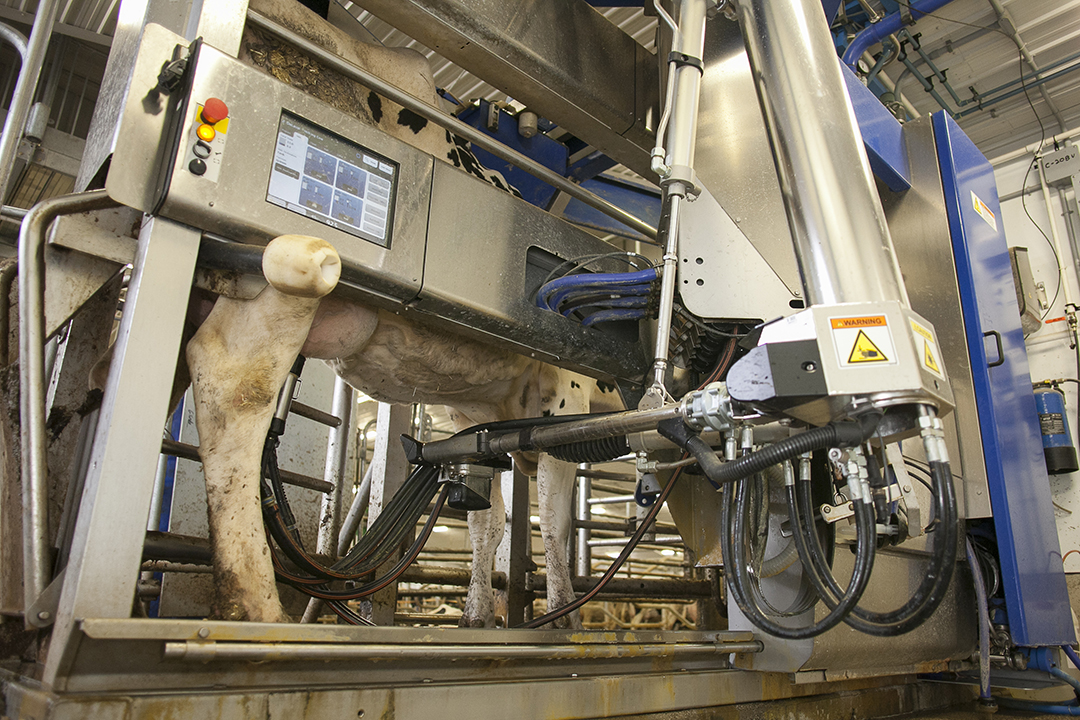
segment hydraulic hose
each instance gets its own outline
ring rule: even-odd
[[[680,431],[675,421],[666,421],[657,426],[660,434],[694,455],[708,478],[718,486],[744,478],[813,450],[835,447],[852,447],[860,444],[873,435],[881,418],[880,412],[861,415],[857,419],[833,422],[784,439],[755,452],[726,463],[719,461],[712,450],[699,438],[694,443],[692,431],[688,428]]]
[[[899,608],[885,613],[872,612],[856,606],[846,620],[851,627],[871,635],[889,637],[906,633],[921,625],[936,609],[944,597],[955,568],[958,537],[958,521],[955,492],[952,485],[948,463],[932,462],[931,468],[934,485],[937,517],[942,519],[941,525],[934,534],[932,559],[921,582],[907,602]],[[804,569],[823,601],[832,608],[839,602],[841,591],[824,559],[823,551],[813,526],[814,510],[808,482],[800,481],[797,488],[796,514],[800,519],[800,530],[795,533]]]
[[[786,639],[807,639],[821,634],[841,623],[861,597],[869,581],[873,565],[875,546],[875,532],[874,513],[871,505],[862,501],[855,502],[855,514],[858,537],[856,561],[846,593],[822,620],[802,628],[789,628],[770,619],[761,608],[761,600],[752,593],[745,555],[745,520],[751,480],[743,479],[736,486],[724,490],[729,494],[737,488],[734,517],[729,519],[722,534],[722,551],[725,558],[731,558],[731,566],[728,578],[733,598],[740,609],[754,625],[774,636]],[[724,503],[729,510],[732,498]]]

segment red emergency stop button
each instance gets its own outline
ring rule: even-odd
[[[202,112],[202,116],[203,122],[212,125],[228,117],[228,108],[225,102],[217,98],[208,98],[204,105]]]

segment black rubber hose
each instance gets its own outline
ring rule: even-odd
[[[873,564],[876,532],[872,507],[868,503],[856,502],[855,513],[858,536],[856,561],[848,588],[841,600],[822,620],[807,627],[795,628],[786,627],[775,622],[762,611],[759,602],[753,595],[746,565],[745,548],[745,525],[749,494],[749,480],[745,479],[738,484],[735,512],[730,524],[722,534],[722,542],[726,541],[727,547],[721,548],[725,558],[731,558],[731,568],[728,574],[729,584],[733,588],[732,595],[740,609],[754,625],[774,636],[786,639],[804,639],[817,636],[838,625],[858,602],[868,583]],[[729,493],[735,490],[734,486],[724,491]]]
[[[860,444],[873,435],[881,418],[880,413],[867,413],[856,419],[833,422],[784,439],[755,452],[726,463],[719,461],[710,448],[707,453],[699,448],[708,446],[698,438],[701,444],[688,445],[695,436],[688,427],[685,432],[678,431],[676,423],[683,424],[680,420],[663,421],[658,427],[659,433],[694,454],[706,476],[716,484],[721,485],[741,479],[810,451],[833,447],[852,447]],[[706,454],[713,459],[703,460]]]
[[[698,465],[709,479],[719,486],[720,482],[714,479],[723,469],[726,463],[720,461],[713,449],[679,418],[674,418],[660,422],[657,429],[661,436],[673,442],[683,450],[689,453],[698,461]]]
[[[923,623],[937,609],[944,597],[955,570],[958,535],[958,520],[955,494],[948,463],[931,463],[931,472],[934,480],[936,516],[941,518],[944,526],[941,531],[934,534],[932,559],[921,582],[907,602],[899,608],[885,613],[872,612],[856,606],[846,621],[851,627],[870,635],[890,637],[909,632]],[[801,558],[810,578],[823,601],[831,607],[838,601],[839,587],[824,561],[822,550],[815,532],[804,547],[799,547]],[[802,529],[795,536],[809,536],[808,527],[813,521],[813,510],[808,483],[802,483],[798,489],[797,500]]]
[[[588,441],[582,441],[544,449],[546,453],[560,460],[576,463],[585,463],[606,462],[623,456],[632,451],[625,435]]]

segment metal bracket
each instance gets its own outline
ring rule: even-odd
[[[854,501],[850,501],[845,504],[836,506],[824,504],[820,507],[821,516],[828,523],[833,523],[854,516]],[[902,496],[902,491],[897,485],[889,485],[886,489],[889,503],[900,500]]]
[[[895,443],[886,446],[886,456],[894,472],[898,484],[892,487],[899,487],[907,517],[908,530],[907,531],[908,537],[917,537],[923,535],[923,524],[921,518],[921,509],[914,491],[914,484],[906,469],[900,444]]]
[[[52,625],[56,616],[60,601],[60,597],[64,582],[66,567],[51,581],[25,613],[25,622],[28,627],[37,628],[45,628]]]

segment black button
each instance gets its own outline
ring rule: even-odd
[[[188,167],[191,173],[201,176],[206,172],[207,166],[204,160],[197,158],[190,160]]]

